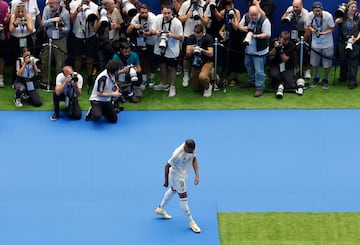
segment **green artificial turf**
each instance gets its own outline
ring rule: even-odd
[[[216,109],[220,110],[225,109],[313,109],[336,108],[360,108],[360,89],[358,88],[352,90],[348,89],[345,83],[339,83],[333,84],[334,68],[329,76],[330,80],[330,88],[327,90],[322,89],[320,85],[315,88],[305,89],[304,96],[299,96],[294,93],[286,93],[282,100],[276,99],[274,93],[269,92],[258,98],[253,97],[254,88],[240,88],[239,84],[234,87],[228,87],[225,94],[223,90],[215,92],[210,98],[204,98],[201,93],[194,92],[191,87],[183,88],[181,84],[182,79],[181,75],[177,77],[177,95],[173,98],[168,98],[168,92],[162,91],[155,91],[148,88],[144,91],[144,95],[142,100],[139,104],[128,103],[124,104],[125,110],[178,110],[187,109],[191,110],[204,109]],[[0,110],[53,110],[52,97],[52,93],[46,92],[39,89],[38,90],[43,100],[43,106],[36,108],[24,102],[24,108],[16,108],[12,100],[15,92],[7,81],[7,86],[0,89]],[[89,106],[87,88],[85,84],[83,92],[79,100],[82,110],[86,110]],[[247,80],[247,74],[241,74],[238,79],[244,84]],[[157,73],[157,83],[159,81]]]
[[[349,213],[335,212],[326,213],[296,212],[291,213],[287,212],[267,212],[263,213],[219,213],[218,216],[221,245],[311,245],[356,245],[360,244],[360,213]]]

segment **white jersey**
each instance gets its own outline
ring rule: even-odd
[[[168,162],[171,166],[170,171],[170,175],[174,175],[181,178],[185,178],[188,176],[190,168],[196,155],[195,151],[192,153],[186,153],[184,149],[185,143],[183,143],[177,148],[175,150],[172,155],[168,161]]]
[[[164,23],[164,19],[162,14],[160,14],[155,17],[154,22],[153,30],[167,31],[172,33],[179,34],[181,37],[183,34],[183,29],[181,21],[175,17],[172,18],[171,21]],[[180,40],[172,38],[169,38],[167,42],[167,46],[166,51],[164,56],[167,58],[176,58],[179,56],[180,50]],[[157,36],[154,48],[154,53],[157,55],[161,55],[161,51],[159,47],[160,37],[161,36]]]

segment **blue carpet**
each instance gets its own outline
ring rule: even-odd
[[[320,211],[359,211],[360,191],[358,148],[360,110],[235,110],[230,111],[127,111],[120,113],[118,123],[74,121],[62,118],[55,122],[50,121],[51,112],[10,112],[0,111],[0,148],[3,156],[0,165],[0,244],[6,245],[15,244],[165,244],[219,244],[217,221],[217,212]],[[187,219],[180,209],[177,197],[169,204],[168,211],[173,216],[173,220],[161,220],[153,212],[160,201],[165,190],[162,186],[164,164],[174,149],[186,138],[195,138],[200,169],[200,185],[193,186],[193,173],[188,178],[189,204],[194,217],[202,229],[202,234],[194,234],[188,228]]]

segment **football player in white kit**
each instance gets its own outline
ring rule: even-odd
[[[189,220],[189,227],[196,233],[200,233],[201,229],[197,225],[192,216],[188,204],[188,198],[186,185],[185,181],[189,173],[190,167],[192,166],[194,170],[195,174],[195,178],[194,182],[196,186],[199,182],[198,162],[196,158],[195,149],[195,143],[193,139],[188,139],[177,148],[175,150],[165,166],[165,181],[163,185],[165,187],[169,187],[169,176],[172,183],[171,187],[167,189],[159,206],[156,208],[155,213],[161,216],[166,219],[171,219],[172,217],[165,211],[165,207],[175,193],[178,193],[180,200],[180,206],[187,216]]]

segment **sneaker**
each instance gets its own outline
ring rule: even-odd
[[[140,88],[143,92],[146,88],[146,83],[147,85],[146,81],[144,82],[140,85]]]
[[[329,89],[329,83],[327,79],[323,79],[322,82],[322,88],[325,89]]]
[[[51,122],[52,121],[56,121],[58,119],[59,115],[55,113],[50,117]]]
[[[149,88],[153,88],[155,84],[155,80],[154,79],[150,79],[149,83],[148,81],[148,86]]]
[[[165,84],[159,83],[161,84],[154,85],[153,88],[154,90],[161,91],[168,91],[169,89],[169,85],[167,84],[163,85]]]
[[[0,88],[4,88],[5,84],[4,86],[4,80],[2,75],[0,78]]]
[[[14,99],[14,103],[16,107],[23,107],[23,105],[20,98],[16,98],[18,99]]]
[[[204,89],[203,96],[206,97],[210,97],[212,94],[212,86],[213,85],[209,84],[209,88],[208,89]]]
[[[162,216],[164,219],[170,219],[173,217],[168,214],[167,213],[164,209],[162,209],[159,207],[155,209],[155,213]]]
[[[262,89],[257,89],[255,93],[254,92],[254,97],[259,97],[263,95],[264,94],[264,90]]]
[[[168,97],[175,97],[176,95],[176,90],[175,86],[170,86],[169,94]]]
[[[183,79],[182,86],[184,87],[188,87],[189,85],[189,77],[184,76]]]
[[[197,224],[196,225],[195,221],[191,221],[189,224],[190,229],[194,232],[196,233],[200,233],[201,231],[201,230]]]
[[[315,78],[314,77],[313,82],[312,82],[308,85],[311,87],[316,87],[319,82],[319,78]]]
[[[297,95],[302,96],[303,94],[303,89],[304,91],[303,87],[298,87],[296,90],[296,94],[299,94]]]
[[[87,112],[85,116],[85,121],[89,121],[91,118],[91,110],[92,108],[91,105]]]
[[[283,95],[284,87],[281,83],[278,87],[276,94],[276,98],[281,99],[283,98]]]
[[[306,69],[308,70],[305,70],[304,74],[304,78],[307,79],[311,79],[311,73],[310,69]]]

